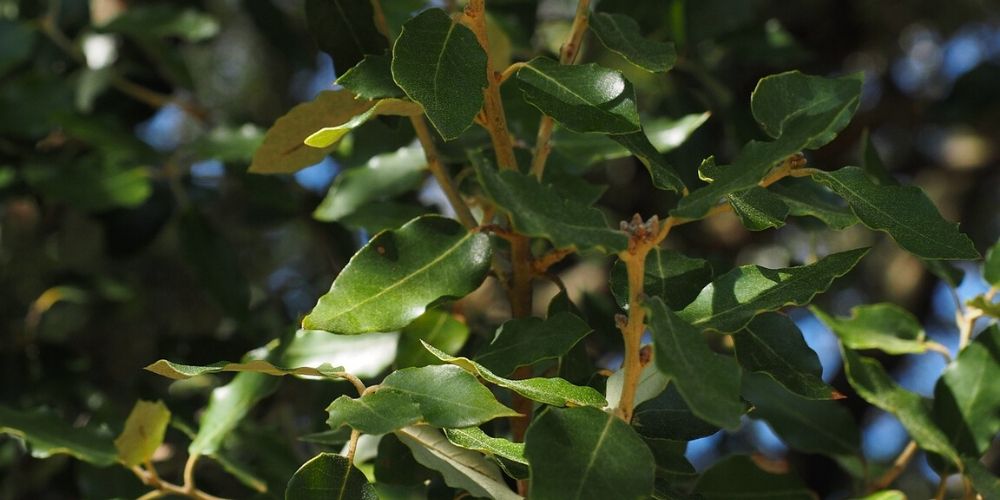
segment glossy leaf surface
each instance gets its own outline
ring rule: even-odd
[[[673,44],[646,39],[641,34],[638,22],[623,14],[592,13],[589,19],[589,27],[605,47],[614,52],[618,53],[631,63],[650,72],[663,72],[668,70],[673,66],[677,56]]]
[[[433,426],[455,428],[475,426],[498,417],[514,416],[518,414],[498,402],[487,388],[478,382],[474,376],[458,367],[449,365],[434,365],[416,368],[408,368],[396,371],[386,377],[380,386],[406,395],[418,405],[425,421]]]
[[[24,440],[29,446],[32,456],[38,458],[47,458],[54,455],[67,454],[81,460],[101,467],[113,464],[117,461],[116,449],[110,436],[105,436],[91,428],[75,428],[52,413],[44,410],[19,411],[0,405],[0,434],[9,434]]]

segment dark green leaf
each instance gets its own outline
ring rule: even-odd
[[[708,422],[730,429],[738,428],[744,408],[739,396],[740,380],[740,368],[733,358],[712,352],[701,332],[665,306],[661,299],[654,297],[646,303],[649,313],[648,327],[652,331],[655,344],[655,361],[660,370],[669,376],[695,415]]]
[[[799,478],[788,474],[773,474],[758,467],[748,455],[732,455],[719,462],[703,473],[696,484],[695,492],[706,500],[727,500],[735,498],[746,499],[775,500],[813,500],[817,497],[804,484]]]
[[[404,97],[406,93],[394,82],[391,70],[391,56],[387,54],[371,54],[365,56],[362,61],[339,76],[336,83],[351,91],[360,98],[372,100],[386,98],[395,98]]]
[[[957,450],[962,454],[978,457],[985,453],[1000,429],[1000,373],[1000,327],[994,325],[981,333],[960,353],[955,361],[947,367],[935,387],[933,409],[934,419]]]
[[[978,259],[979,254],[967,236],[960,232],[957,225],[942,218],[933,204],[919,188],[911,186],[881,186],[874,183],[859,167],[846,167],[832,172],[817,172],[812,175],[818,181],[828,186],[846,200],[857,217],[868,227],[889,233],[901,247],[918,256],[927,259]]]
[[[606,407],[607,401],[596,390],[590,387],[574,385],[561,378],[556,377],[550,378],[542,377],[514,380],[500,377],[480,364],[467,358],[450,356],[424,343],[424,347],[438,358],[444,361],[460,367],[470,373],[487,381],[516,392],[529,399],[554,406],[583,406]],[[465,427],[456,425],[443,427]]]
[[[262,143],[255,153],[249,171],[255,173],[292,173],[322,161],[332,149],[332,145],[326,148],[314,148],[305,144],[305,139],[324,127],[335,127],[344,124],[373,107],[375,102],[357,99],[348,90],[322,91],[314,100],[297,105],[276,121],[267,132]],[[319,2],[333,2],[336,0],[313,0]]]
[[[562,65],[548,58],[538,57],[530,61],[516,72],[517,80],[526,100],[541,111],[562,125],[577,132],[598,132],[608,134],[625,134],[640,131],[639,117],[635,101],[635,93],[631,83],[619,72],[593,64],[579,65]]]
[[[408,368],[396,371],[386,377],[381,386],[406,395],[419,406],[426,422],[437,427],[446,427],[457,428],[475,426],[498,417],[515,416],[519,414],[497,402],[490,390],[477,381],[475,377],[459,367],[448,365],[432,365],[418,368]]]
[[[1000,288],[1000,241],[987,251],[983,266],[983,276],[987,283],[993,287]]]
[[[844,229],[857,223],[858,219],[840,199],[828,189],[809,178],[787,178],[767,189],[779,198],[787,206],[789,215],[802,217],[809,216],[818,219],[833,229]]]
[[[627,142],[633,134],[624,134],[625,138],[592,133],[579,133],[560,127],[553,133],[550,143],[554,151],[568,157],[577,169],[584,169],[600,161],[623,158],[636,153],[632,152],[619,141],[617,145],[615,139],[622,139]],[[642,133],[659,153],[665,153],[674,149],[685,142],[710,116],[710,112],[690,114],[675,120],[667,118],[652,119],[644,123]],[[661,157],[642,153],[652,161],[666,161]]]
[[[922,353],[927,351],[924,329],[916,318],[905,309],[890,303],[855,306],[849,318],[836,318],[825,313],[814,305],[809,309],[835,333],[846,347],[857,350],[878,349],[891,354]]]
[[[439,430],[424,426],[411,426],[395,432],[398,438],[409,447],[414,457],[421,465],[440,472],[444,477],[446,483],[452,487],[464,489],[474,496],[502,500],[516,500],[522,498],[508,488],[497,465],[479,453],[459,447],[451,443]]]
[[[125,164],[108,163],[86,159],[75,164],[62,166],[50,165],[26,165],[22,172],[23,177],[27,184],[50,200],[62,202],[81,210],[93,212],[101,212],[116,208],[136,208],[148,199],[153,191],[149,170],[144,167],[135,167]]]
[[[641,161],[649,173],[654,187],[664,190],[678,192],[683,192],[686,188],[676,171],[666,160],[663,154],[656,149],[650,142],[644,130],[640,130],[632,133],[613,135],[609,137],[624,147]]]
[[[886,167],[873,143],[869,129],[865,129],[861,140],[862,146],[862,167],[864,171],[881,185],[898,185],[898,181],[893,177]]]
[[[121,14],[102,26],[98,27],[100,32],[119,33],[141,39],[151,39],[171,37],[177,37],[189,42],[198,42],[215,36],[219,31],[219,23],[209,15],[191,8],[180,8],[167,4],[141,5],[123,10]]]
[[[400,332],[400,336],[396,359],[396,367],[401,368],[441,363],[438,359],[429,353],[423,346],[423,341],[449,354],[455,354],[462,348],[469,336],[469,327],[454,317],[449,313],[437,310],[429,310]]]
[[[375,200],[359,207],[351,214],[340,218],[339,222],[350,229],[363,229],[370,234],[376,234],[387,229],[397,229],[411,220],[434,212],[430,209],[420,205],[389,200]]]
[[[179,221],[178,234],[182,253],[187,263],[195,270],[200,284],[222,307],[227,314],[236,318],[242,318],[246,315],[250,300],[250,290],[248,280],[241,270],[236,252],[220,231],[200,212],[193,207],[182,213]]]
[[[543,360],[562,357],[584,337],[594,330],[585,322],[571,313],[561,312],[550,316],[546,319],[531,317],[511,320],[504,323],[497,331],[491,343],[483,347],[475,357],[475,361],[491,371],[503,376],[508,376],[521,366],[528,366]]]
[[[632,64],[651,72],[664,72],[670,69],[676,60],[677,55],[673,43],[665,43],[647,39],[642,37],[638,23],[630,17],[620,14],[592,13],[589,19],[589,27],[606,48],[621,55]]]
[[[712,271],[710,264],[702,259],[689,257],[677,251],[657,247],[648,253],[644,267],[644,280],[643,291],[647,296],[660,297],[670,309],[681,309],[691,302],[711,279]],[[627,308],[628,294],[628,281],[625,263],[617,259],[611,271],[610,285],[611,291],[620,307]]]
[[[838,399],[844,396],[825,383],[821,378],[822,368],[815,352],[809,348],[795,323],[786,316],[776,313],[765,313],[757,317],[742,330],[733,335],[733,339],[737,360],[746,370],[767,375],[793,393],[807,399]]]
[[[35,43],[36,33],[28,23],[19,23],[12,20],[4,19],[0,21],[0,77],[30,57]]]
[[[860,452],[860,433],[849,410],[838,402],[806,399],[790,392],[772,379],[762,374],[748,374],[743,378],[742,395],[755,406],[749,415],[753,418],[765,420],[776,433],[792,448],[811,453],[821,453],[837,457],[858,457]]]
[[[726,273],[704,288],[692,303],[678,313],[681,318],[700,328],[714,330],[724,333],[733,333],[744,327],[757,315],[763,312],[774,311],[790,305],[802,305],[810,302],[815,295],[826,290],[834,280],[850,271],[867,252],[867,247],[829,255],[813,264],[781,269],[770,269],[754,265],[741,266]]]
[[[473,121],[483,104],[483,88],[487,86],[486,62],[487,57],[471,29],[453,21],[442,9],[432,8],[421,13],[404,24],[402,32],[394,44],[391,69],[394,80],[412,100],[421,104],[432,123],[445,140],[457,138]]]
[[[644,437],[655,439],[665,439],[679,441],[688,441],[711,435],[718,431],[719,427],[704,421],[694,414],[679,392],[676,384],[670,384],[659,396],[637,406],[633,414],[632,425]]]
[[[285,499],[293,500],[379,500],[375,490],[368,482],[363,473],[353,466],[348,459],[342,456],[330,453],[321,453],[304,464],[295,473],[289,481],[285,493]]]
[[[711,184],[696,190],[680,200],[678,207],[671,214],[678,217],[697,219],[704,217],[715,204],[726,195],[751,188],[758,184],[776,164],[806,149],[815,149],[829,142],[845,127],[857,108],[862,83],[860,74],[833,79],[804,75],[796,70],[766,77],[760,80],[751,98],[751,106],[756,119],[775,140],[770,142],[752,141],[745,146],[730,166],[718,168]]]
[[[114,442],[115,447],[118,451],[118,460],[127,467],[135,467],[151,459],[155,451],[163,442],[164,436],[171,417],[169,409],[160,401],[152,402],[140,400],[136,403],[125,422],[124,429]]]
[[[949,439],[933,421],[929,407],[919,395],[905,390],[895,383],[877,360],[859,355],[849,349],[842,349],[848,380],[861,397],[873,405],[896,416],[909,433],[912,439],[923,449],[934,452],[947,458],[954,463],[960,463],[959,456]]]
[[[308,29],[320,49],[332,57],[336,71],[341,74],[357,64],[367,55],[384,53],[388,46],[387,36],[377,31],[374,19],[374,11],[370,0],[305,0],[305,17],[308,23]]]
[[[627,238],[624,233],[609,228],[602,212],[598,209],[584,205],[559,195],[551,186],[539,184],[534,177],[512,171],[498,172],[483,161],[476,161],[476,168],[481,185],[488,195],[501,208],[511,216],[514,227],[524,235],[548,238],[558,248],[594,248],[607,252],[616,252],[627,247]]]
[[[404,147],[394,152],[381,154],[372,158],[363,166],[347,170],[338,175],[323,200],[313,213],[313,217],[322,221],[336,221],[353,214],[369,202],[380,199],[390,198],[414,188],[423,177],[427,164],[422,147]]]
[[[78,428],[72,426],[50,412],[42,410],[19,411],[0,405],[0,434],[9,434],[24,440],[30,447],[32,456],[38,458],[46,458],[59,454],[67,454],[84,461],[102,467],[114,464],[117,460],[116,449],[110,436],[103,435],[90,428]]]
[[[777,195],[761,187],[754,187],[738,193],[729,194],[727,198],[734,211],[740,218],[744,226],[751,231],[760,231],[770,228],[775,228],[783,226],[790,210],[787,204]]]
[[[327,423],[333,430],[345,425],[367,434],[377,435],[388,433],[415,423],[422,419],[422,414],[419,406],[407,395],[388,388],[367,393],[362,397],[355,399],[346,396],[341,396],[332,402],[327,409],[329,416]]]
[[[985,500],[1000,500],[1000,479],[996,476],[982,463],[977,459],[965,457],[964,462],[964,468],[965,476],[969,478],[974,488],[981,496]]]
[[[378,234],[354,256],[337,277],[328,293],[321,298],[311,313],[303,319],[303,327],[345,334],[392,331],[404,327],[422,314],[428,305],[444,297],[461,297],[475,290],[486,276],[492,255],[489,237],[484,234],[466,231],[457,221],[437,216],[425,216],[413,220],[395,231],[386,231]]]
[[[527,461],[524,457],[524,444],[510,441],[506,439],[493,437],[488,435],[478,427],[469,427],[456,429],[444,429],[444,433],[450,442],[460,447],[503,458],[519,463],[527,465]]]
[[[653,491],[655,464],[653,455],[637,433],[618,417],[593,408],[572,408],[564,409],[550,408],[535,420],[527,430],[525,452],[532,470],[529,497],[543,499],[647,499]]]

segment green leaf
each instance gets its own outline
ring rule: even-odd
[[[263,141],[254,154],[249,171],[255,173],[292,173],[317,163],[324,159],[332,149],[331,147],[321,149],[308,146],[303,141],[313,133],[325,127],[335,127],[346,123],[356,116],[369,110],[376,103],[369,101],[356,99],[352,93],[346,90],[322,91],[314,100],[297,105],[276,121],[266,133]]]
[[[499,500],[514,500],[522,498],[508,488],[498,467],[480,453],[462,448],[451,443],[439,430],[424,426],[412,426],[396,431],[396,435],[412,452],[414,457],[421,465],[440,472],[444,477],[446,483],[452,487],[464,489],[474,496]]]
[[[838,336],[844,346],[855,350],[878,349],[890,354],[922,353],[927,351],[924,329],[916,318],[905,309],[890,303],[854,306],[850,318],[836,318],[825,313],[814,305],[809,309]]]
[[[634,396],[633,408],[660,395],[667,388],[670,378],[659,370],[653,363],[649,363],[641,369]],[[620,369],[612,374],[607,380],[605,390],[606,398],[608,402],[608,408],[616,408],[620,401],[624,383],[624,370]]]
[[[312,312],[303,319],[303,328],[346,334],[392,331],[404,327],[422,314],[430,304],[444,297],[461,297],[475,290],[485,278],[493,254],[488,235],[466,231],[457,221],[437,216],[425,216],[413,220],[397,230],[381,232],[355,254],[337,277],[328,293],[321,297]]]
[[[98,28],[99,32],[124,34],[138,39],[149,40],[171,37],[177,37],[189,42],[198,42],[214,37],[219,31],[220,27],[215,18],[203,12],[189,8],[179,8],[167,4],[141,5],[122,10],[122,13]]]
[[[592,13],[589,18],[589,26],[591,30],[606,48],[621,55],[631,63],[645,70],[652,72],[665,72],[673,66],[677,57],[675,49],[672,43],[665,43],[647,39],[642,37],[638,23],[630,17],[622,14]]]
[[[404,97],[406,93],[394,82],[391,70],[391,54],[371,54],[365,56],[363,60],[337,78],[336,83],[351,91],[358,97],[371,100],[389,98],[397,98]]]
[[[624,249],[627,245],[627,237],[623,232],[610,229],[602,212],[598,209],[584,205],[560,195],[549,185],[542,185],[532,176],[509,170],[500,172],[474,157],[474,161],[481,185],[488,196],[505,212],[510,215],[515,229],[524,235],[547,238],[558,248],[598,249],[610,253]]]
[[[326,363],[314,367],[280,368],[267,361],[258,359],[236,363],[225,361],[203,366],[187,365],[176,363],[161,359],[145,367],[144,369],[162,376],[176,380],[181,380],[206,374],[224,372],[246,372],[259,373],[274,376],[294,375],[298,376],[328,378],[339,378],[337,374],[345,370],[341,367],[333,367]]]
[[[966,457],[963,459],[965,476],[969,478],[973,486],[983,499],[988,500],[1000,500],[1000,479],[991,472],[983,463],[978,460],[973,458]]]
[[[373,106],[353,117],[344,123],[332,126],[326,126],[314,131],[303,140],[306,145],[311,147],[325,150],[332,147],[351,131],[364,124],[373,117],[385,115],[394,116],[418,116],[423,112],[420,106],[410,101],[398,99],[383,99],[375,102]]]
[[[671,384],[658,396],[637,406],[633,414],[632,425],[643,437],[654,439],[664,439],[678,441],[688,441],[711,435],[718,431],[719,427],[704,421],[694,414],[678,390],[676,384]]]
[[[609,137],[626,148],[629,152],[636,156],[647,169],[650,175],[653,184],[656,188],[680,193],[687,189],[676,171],[667,161],[663,154],[656,149],[650,142],[644,130],[640,130],[632,133],[613,135]]]
[[[118,460],[127,467],[133,467],[142,464],[151,458],[158,447],[162,444],[167,427],[171,417],[170,411],[162,401],[150,402],[141,400],[136,402],[125,423],[124,429],[114,442],[115,447],[118,452]]]
[[[321,453],[302,465],[289,480],[285,493],[285,499],[293,500],[378,500],[378,496],[361,471],[354,467],[346,457],[330,453]]]
[[[492,393],[477,381],[475,377],[458,367],[449,365],[431,365],[431,366],[408,368],[396,371],[386,377],[380,387],[390,389],[406,395],[418,405],[425,421],[433,426],[457,428],[474,426],[498,417],[517,416],[516,412],[497,402]]]
[[[425,350],[421,342],[425,342],[449,354],[455,354],[462,348],[469,336],[469,329],[467,325],[457,319],[447,312],[436,310],[429,310],[401,331],[396,360],[396,367],[401,368],[439,364],[439,360]]]
[[[366,334],[362,336],[348,335],[336,335],[321,331],[298,330],[282,358],[282,364],[295,367],[320,367],[324,365],[343,367],[343,371],[365,378],[378,376],[394,362],[399,335],[395,332]]]
[[[755,464],[752,458],[746,455],[733,455],[722,460],[703,473],[696,484],[694,492],[706,500],[727,500],[732,498],[770,500],[813,500],[817,497],[804,484],[799,478],[788,474],[774,474],[764,471]]]
[[[863,132],[863,136],[861,140],[862,146],[862,167],[866,173],[882,185],[898,185],[898,181],[893,177],[884,164],[871,138],[870,130],[866,128]]]
[[[384,53],[388,46],[387,38],[375,28],[374,10],[369,0],[305,0],[305,13],[308,29],[320,49],[331,56],[337,73],[342,74],[355,65],[367,55]]]
[[[870,494],[856,499],[857,500],[907,500],[907,496],[903,492],[896,490],[887,490]]]
[[[835,171],[814,173],[813,178],[829,187],[847,201],[855,215],[869,228],[889,233],[900,247],[920,257],[927,259],[976,259],[980,257],[971,240],[958,230],[958,225],[943,219],[933,204],[922,190],[914,186],[877,185],[859,167],[845,167]]]
[[[978,457],[985,453],[990,444],[1000,430],[1000,384],[995,382],[1000,379],[1000,327],[993,325],[978,335],[945,370],[935,387],[933,407],[933,417],[955,448],[962,454]]]
[[[30,187],[50,200],[63,202],[77,209],[92,212],[102,212],[117,208],[136,208],[143,204],[153,192],[149,169],[142,167],[135,167],[126,163],[120,164],[84,159],[69,165],[28,164],[22,170],[23,179]]]
[[[877,360],[859,355],[847,348],[842,350],[848,380],[860,396],[871,404],[896,416],[912,438],[921,448],[942,455],[956,464],[960,463],[959,455],[948,438],[933,421],[929,407],[919,395],[905,390],[895,383]]]
[[[770,269],[755,265],[741,266],[726,273],[701,290],[692,303],[678,313],[682,319],[701,329],[709,329],[731,334],[741,329],[760,313],[777,310],[790,305],[802,305],[810,302],[815,295],[826,290],[834,280],[850,271],[867,252],[867,247],[829,255],[813,264],[780,269]]]
[[[752,231],[760,231],[771,228],[775,228],[783,226],[790,210],[787,204],[777,195],[761,187],[753,187],[748,190],[727,195],[729,202],[745,227]]]
[[[529,497],[543,499],[645,499],[651,496],[653,489],[655,462],[651,452],[636,432],[627,424],[615,416],[593,408],[574,408],[564,409],[550,408],[540,415],[527,430],[525,454],[529,462],[531,474]]]
[[[491,343],[481,348],[475,358],[475,362],[493,372],[503,376],[508,376],[521,366],[529,366],[543,360],[562,357],[582,339],[594,331],[584,320],[568,312],[559,312],[544,319],[533,317],[515,319],[505,322],[497,331]]]
[[[26,411],[15,410],[0,404],[0,434],[9,434],[25,441],[30,446],[32,457],[45,458],[60,454],[66,454],[97,466],[103,467],[116,463],[117,459],[116,449],[111,437],[99,433],[93,429],[73,427],[49,411],[39,409]]]
[[[478,427],[469,427],[454,429],[444,429],[445,435],[451,443],[463,448],[507,459],[527,466],[528,462],[524,456],[524,444],[510,441],[506,439],[493,437],[488,435]]]
[[[661,299],[655,297],[645,303],[649,313],[648,326],[654,338],[656,364],[663,373],[669,376],[695,415],[706,421],[728,429],[734,429],[739,426],[741,416],[745,411],[739,396],[740,380],[740,368],[733,358],[712,352],[701,332],[668,308]]]
[[[967,308],[977,310],[983,314],[995,318],[1000,318],[1000,303],[994,302],[986,297],[985,295],[979,295],[967,301],[966,304]]]
[[[648,253],[645,261],[643,293],[649,296],[661,298],[670,309],[681,309],[691,302],[711,279],[712,271],[710,264],[706,260],[689,257],[677,251],[656,247]],[[617,259],[611,270],[610,289],[620,307],[627,309],[629,292],[626,265]]]
[[[424,347],[438,358],[446,362],[460,367],[469,373],[497,385],[514,391],[529,399],[554,406],[585,406],[604,407],[608,403],[601,394],[591,387],[573,385],[560,377],[550,378],[541,377],[525,379],[513,380],[500,377],[482,365],[465,357],[456,357],[448,355],[425,343]],[[466,427],[457,425],[441,427]]]
[[[358,207],[352,214],[341,217],[338,222],[351,229],[363,229],[370,234],[376,234],[387,229],[397,229],[412,219],[433,213],[432,209],[414,203],[404,202],[398,202],[390,200],[375,200]]]
[[[831,79],[806,75],[796,71],[766,77],[760,80],[751,98],[751,105],[755,118],[775,140],[770,142],[751,141],[742,150],[731,165],[718,168],[712,183],[695,191],[680,200],[678,207],[670,213],[677,217],[696,219],[703,218],[715,204],[726,195],[751,188],[758,184],[776,164],[806,149],[816,149],[831,141],[852,117],[857,107],[862,83],[860,74]]]
[[[850,411],[843,405],[836,401],[807,399],[790,392],[765,374],[748,374],[743,378],[742,395],[755,406],[749,415],[753,418],[764,420],[791,447],[808,453],[821,453],[836,457],[860,457],[860,433]]]
[[[386,388],[367,393],[360,398],[354,399],[347,396],[341,396],[332,402],[327,409],[329,416],[327,423],[333,430],[345,425],[364,433],[375,435],[384,434],[419,422],[423,417],[419,405],[405,394]]]
[[[517,71],[516,78],[526,101],[565,127],[577,132],[597,132],[607,134],[624,134],[641,131],[633,86],[621,73],[595,64],[575,65],[563,65],[546,57],[536,57]]]
[[[839,399],[845,397],[821,379],[822,367],[815,352],[809,348],[795,323],[786,316],[776,313],[766,313],[757,317],[742,330],[733,335],[736,358],[742,367],[748,371],[766,375],[793,393],[805,399]]]
[[[802,217],[809,216],[818,219],[833,229],[841,230],[858,223],[858,219],[840,199],[828,189],[809,178],[787,178],[767,188],[787,206],[789,215]]]
[[[619,142],[614,141],[619,137],[592,133],[579,133],[563,128],[554,130],[550,143],[554,151],[568,157],[577,169],[584,169],[600,161],[624,158],[634,153]],[[659,153],[666,153],[681,145],[700,127],[711,117],[709,112],[685,115],[678,119],[658,118],[646,121],[642,128],[642,133]],[[654,160],[665,161],[661,156],[650,157]],[[625,134],[625,141],[629,138],[633,134]]]
[[[473,121],[483,104],[483,90],[487,85],[487,57],[471,29],[453,21],[442,9],[432,8],[421,13],[404,24],[402,31],[394,46],[391,66],[393,78],[409,97],[423,106],[428,118],[444,139],[449,140],[458,137]]]
[[[403,147],[394,152],[377,155],[367,161],[364,166],[347,170],[338,175],[325,197],[313,213],[314,218],[325,222],[338,221],[355,213],[369,202],[393,197],[414,188],[424,176],[427,164],[422,148],[416,147]]]
[[[983,266],[983,277],[990,286],[1000,288],[1000,241],[987,251]]]

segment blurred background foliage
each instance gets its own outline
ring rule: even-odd
[[[0,0],[0,404],[15,408],[47,408],[69,422],[117,431],[136,398],[165,399],[179,421],[195,422],[210,389],[229,379],[206,377],[173,384],[141,369],[159,357],[196,364],[231,359],[293,330],[357,247],[375,230],[399,223],[378,199],[336,222],[319,222],[312,214],[336,177],[381,153],[413,142],[408,124],[374,120],[355,132],[329,160],[291,176],[248,175],[247,166],[268,125],[292,106],[330,87],[337,72],[308,35],[301,0]],[[677,43],[679,64],[666,75],[642,74],[596,43],[586,43],[582,59],[622,70],[635,83],[646,118],[673,120],[710,111],[710,118],[668,156],[689,181],[709,153],[727,161],[749,139],[762,137],[749,112],[749,96],[759,77],[793,68],[824,76],[864,71],[865,82],[859,115],[834,143],[808,158],[813,166],[830,169],[861,162],[867,137],[894,176],[925,189],[946,217],[958,221],[982,251],[1000,235],[1000,5],[993,1],[739,0],[602,0],[598,10],[626,12],[640,21],[647,36]],[[860,302],[892,301],[919,315],[931,338],[955,349],[954,297],[968,298],[986,288],[973,271],[950,284],[928,272],[920,261],[863,229],[835,233],[801,224],[763,233],[748,233],[735,217],[717,217],[677,229],[669,244],[689,254],[709,257],[717,273],[746,262],[778,268],[828,251],[875,244],[871,258],[821,300],[825,308],[841,314]],[[276,493],[294,470],[321,446],[297,438],[323,428],[325,405],[349,386],[286,381],[226,443]],[[119,468],[99,469],[64,457],[43,461],[27,457],[18,441],[0,436],[0,498],[103,498],[141,494],[139,482]],[[569,26],[575,3],[568,0],[490,0],[494,40],[507,60],[556,51]],[[828,458],[791,452],[762,422],[752,421],[736,434],[717,434],[690,444],[687,455],[700,470],[730,451],[758,449],[778,467],[792,465],[823,495],[843,499],[847,479]],[[609,186],[602,199],[611,220],[667,212],[674,200],[655,191],[632,157],[600,162],[586,171],[586,181]],[[579,256],[559,265],[558,272],[587,316],[610,322],[615,307],[607,288],[606,266]],[[853,398],[847,402],[863,424],[865,454],[875,463],[890,461],[908,441],[897,421]],[[407,344],[386,333],[351,347],[322,345],[350,358],[342,363],[370,377],[384,371]],[[847,393],[834,338],[806,310],[791,313],[824,364],[824,377]],[[938,356],[887,358],[903,386],[928,396],[944,363]],[[461,304],[475,344],[483,343],[508,311],[494,309],[488,290]],[[585,361],[597,367],[618,368],[620,339],[612,324],[597,323]],[[416,177],[396,191],[409,212],[448,210],[433,182]],[[242,498],[251,494],[213,464],[199,472],[203,489]],[[928,497],[937,479],[921,458],[902,479],[916,498]],[[392,25],[425,5],[421,0],[385,0]],[[511,104],[512,128],[530,141],[536,116]],[[176,474],[184,452],[165,446],[157,456],[163,474]],[[476,137],[443,147],[459,170],[464,146]],[[167,440],[182,448],[187,438],[174,427]]]

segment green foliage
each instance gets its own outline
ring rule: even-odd
[[[379,498],[374,489],[366,480],[362,472],[353,466],[348,459],[339,455],[328,453],[321,453],[302,465],[291,478],[285,491],[285,499],[292,500],[332,499],[339,500],[374,500]]]

